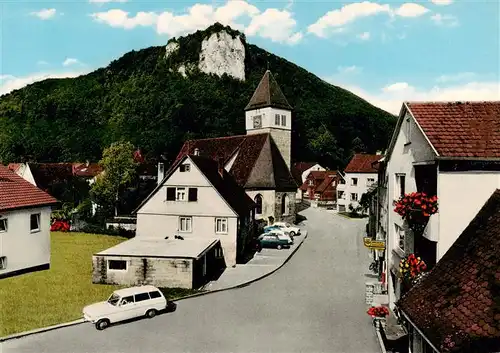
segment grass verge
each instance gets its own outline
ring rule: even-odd
[[[26,274],[1,280],[0,293],[0,337],[39,328],[76,320],[82,317],[82,310],[84,306],[107,299],[112,291],[123,286],[92,284],[92,254],[113,246],[128,239],[122,237],[80,233],[73,233],[51,232],[51,266],[50,270]],[[199,292],[194,290],[175,288],[164,288],[163,292],[167,298],[172,299]]]

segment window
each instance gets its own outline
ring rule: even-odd
[[[143,301],[148,300],[150,299],[149,295],[147,292],[145,293],[136,294],[134,297],[135,297],[135,302],[139,302]]]
[[[186,189],[184,188],[176,188],[176,201],[185,201],[186,199]]]
[[[127,270],[127,261],[123,260],[108,260],[108,269],[111,270]]]
[[[40,213],[36,213],[38,214],[31,214],[30,219],[30,228],[31,232],[39,232],[40,230]]]
[[[158,291],[151,291],[153,292],[149,292],[149,295],[151,299],[160,298],[162,296],[160,292]]]
[[[275,114],[275,125],[280,125],[280,116],[279,114]]]
[[[351,193],[350,198],[351,196],[350,200],[353,201],[358,201],[358,194],[356,193]]]
[[[286,126],[286,115],[281,115],[281,124],[282,126]]]
[[[7,258],[6,256],[2,256],[1,258],[0,256],[0,270],[3,270],[7,268]]]
[[[134,297],[132,296],[128,296],[123,298],[121,299],[123,300],[121,300],[119,305],[121,306],[125,305],[129,305],[134,303]]]
[[[175,201],[176,195],[176,188],[174,187],[167,187],[167,201]]]
[[[314,184],[313,180],[309,180],[309,186],[313,186]]]
[[[188,201],[192,202],[197,201],[197,188],[189,188],[188,195]]]
[[[371,186],[375,181],[375,179],[373,178],[368,178],[367,181],[367,186]]]
[[[399,226],[395,224],[396,239],[398,239],[398,245],[401,250],[405,251],[405,233],[403,229]]]
[[[339,181],[339,184],[345,184],[345,181],[342,177]]]
[[[227,218],[217,218],[216,217],[215,222],[216,233],[221,233],[226,234],[228,233]]]
[[[8,228],[7,220],[5,217],[4,219],[0,219],[0,233],[5,232],[7,232]]]
[[[255,196],[254,201],[256,204],[256,214],[262,214],[262,195],[259,194]]]
[[[405,194],[405,174],[396,174],[396,192],[399,193],[395,196],[398,198],[403,197]]]
[[[407,117],[406,119],[405,126],[406,140],[406,144],[412,143],[411,142],[411,122],[410,117]]]
[[[357,186],[358,182],[358,178],[351,178],[351,185],[353,186]]]
[[[284,194],[282,197],[281,204],[281,214],[284,215],[288,215],[290,205],[289,204],[289,199],[288,195]]]
[[[190,164],[182,164],[180,167],[180,172],[189,172],[190,170]]]
[[[179,231],[182,232],[192,232],[192,218],[190,217],[180,217],[179,220]]]
[[[338,198],[340,199],[344,199],[344,191],[338,191]]]

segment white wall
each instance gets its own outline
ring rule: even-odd
[[[253,124],[253,117],[261,114],[262,128],[278,128],[282,129],[291,130],[291,111],[269,107],[266,108],[246,111],[245,114],[246,127],[247,133],[260,133],[259,129],[254,129]],[[280,120],[280,125],[275,125],[275,114],[286,115],[286,123],[283,127]]]
[[[439,237],[437,248],[437,261],[442,257],[465,229],[497,188],[500,188],[500,172],[474,172],[440,172],[438,176]]]
[[[29,166],[27,163],[21,163],[16,173],[18,175],[29,182],[33,185],[36,186],[36,183],[34,179],[33,175]]]
[[[255,214],[255,220],[264,219],[267,221],[269,216],[275,217],[276,201],[276,194],[274,190],[247,190],[246,192],[249,197],[254,201],[257,194],[261,194],[263,199],[262,210],[262,214]]]
[[[302,180],[302,183],[304,183],[308,176],[311,171],[325,171],[326,169],[321,166],[322,165],[317,164],[303,172],[301,176]]]
[[[387,189],[388,216],[386,252],[387,270],[387,275],[389,286],[389,301],[392,306],[396,299],[390,278],[390,271],[392,267],[398,270],[399,262],[404,255],[399,249],[399,235],[396,237],[395,224],[403,227],[403,220],[394,210],[393,202],[399,199],[400,194],[396,182],[396,173],[405,173],[405,193],[408,193],[417,191],[415,182],[413,162],[429,161],[435,159],[435,154],[422,133],[419,129],[411,115],[407,113],[399,130],[395,144],[392,153],[389,157],[386,173],[388,178]],[[407,133],[406,124],[410,124],[410,135],[408,139]],[[409,140],[410,144],[406,144]]]
[[[2,213],[2,219],[6,218],[8,223],[7,232],[0,233],[0,256],[7,256],[7,268],[0,271],[0,276],[10,272],[50,263],[50,221],[51,207],[43,207],[30,209],[16,210]],[[30,228],[30,215],[36,213],[40,213],[40,231],[31,233]]]
[[[367,192],[372,183],[368,184],[368,179],[370,178],[374,180],[374,183],[376,183],[378,178],[378,173],[345,173],[344,177],[346,182],[345,184],[337,184],[337,210],[339,205],[345,205],[347,212],[348,210],[348,206],[352,203],[354,207],[358,206],[362,195]],[[351,201],[351,193],[356,193],[359,201]],[[338,198],[338,191],[343,191],[344,193],[343,198]],[[355,186],[352,185],[352,178],[357,178],[357,185]]]

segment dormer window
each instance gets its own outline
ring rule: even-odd
[[[190,164],[182,164],[180,167],[180,172],[189,172],[190,170]]]

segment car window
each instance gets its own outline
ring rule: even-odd
[[[150,299],[149,295],[146,291],[146,293],[142,293],[138,294],[135,295],[135,302],[139,302],[143,301],[148,300]]]
[[[116,306],[118,303],[120,299],[120,296],[114,293],[113,293],[108,300],[108,304],[109,303],[112,305]]]
[[[151,291],[153,292],[149,292],[149,293],[151,299],[160,298],[162,296],[160,292],[158,291]]]
[[[286,227],[291,227],[291,224],[290,223],[286,223]]]
[[[134,297],[132,296],[127,296],[129,297],[124,297],[120,302],[120,306],[128,305],[134,303]]]

